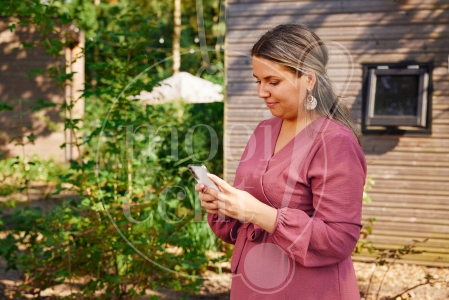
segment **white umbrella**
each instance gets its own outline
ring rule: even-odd
[[[151,92],[143,91],[138,95],[129,97],[132,99],[138,99],[150,105],[163,103],[181,99],[189,103],[202,103],[219,102],[223,100],[223,96],[221,92],[223,88],[219,85],[198,77],[186,72],[180,72],[160,82],[159,81],[159,86],[154,87]]]

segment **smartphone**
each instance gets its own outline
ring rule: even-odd
[[[204,184],[205,186],[213,188],[217,190],[219,190],[217,186],[215,184],[207,175],[209,172],[205,166],[203,165],[199,165],[189,164],[188,167],[189,170],[192,174],[198,183]]]

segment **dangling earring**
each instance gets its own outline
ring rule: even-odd
[[[308,88],[310,89],[307,89],[307,94],[306,98],[304,102],[304,105],[307,110],[311,110],[315,109],[317,105],[317,102],[316,98],[312,95],[312,89]]]

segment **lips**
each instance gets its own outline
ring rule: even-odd
[[[266,102],[267,107],[271,108],[275,106],[277,103],[278,102]]]

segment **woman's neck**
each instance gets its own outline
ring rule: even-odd
[[[321,114],[315,113],[311,113],[313,114],[305,115],[305,114],[296,118],[292,119],[283,119],[283,123],[282,124],[283,130],[285,130],[289,132],[294,132],[295,135],[302,131],[302,130],[315,120],[321,116]]]

